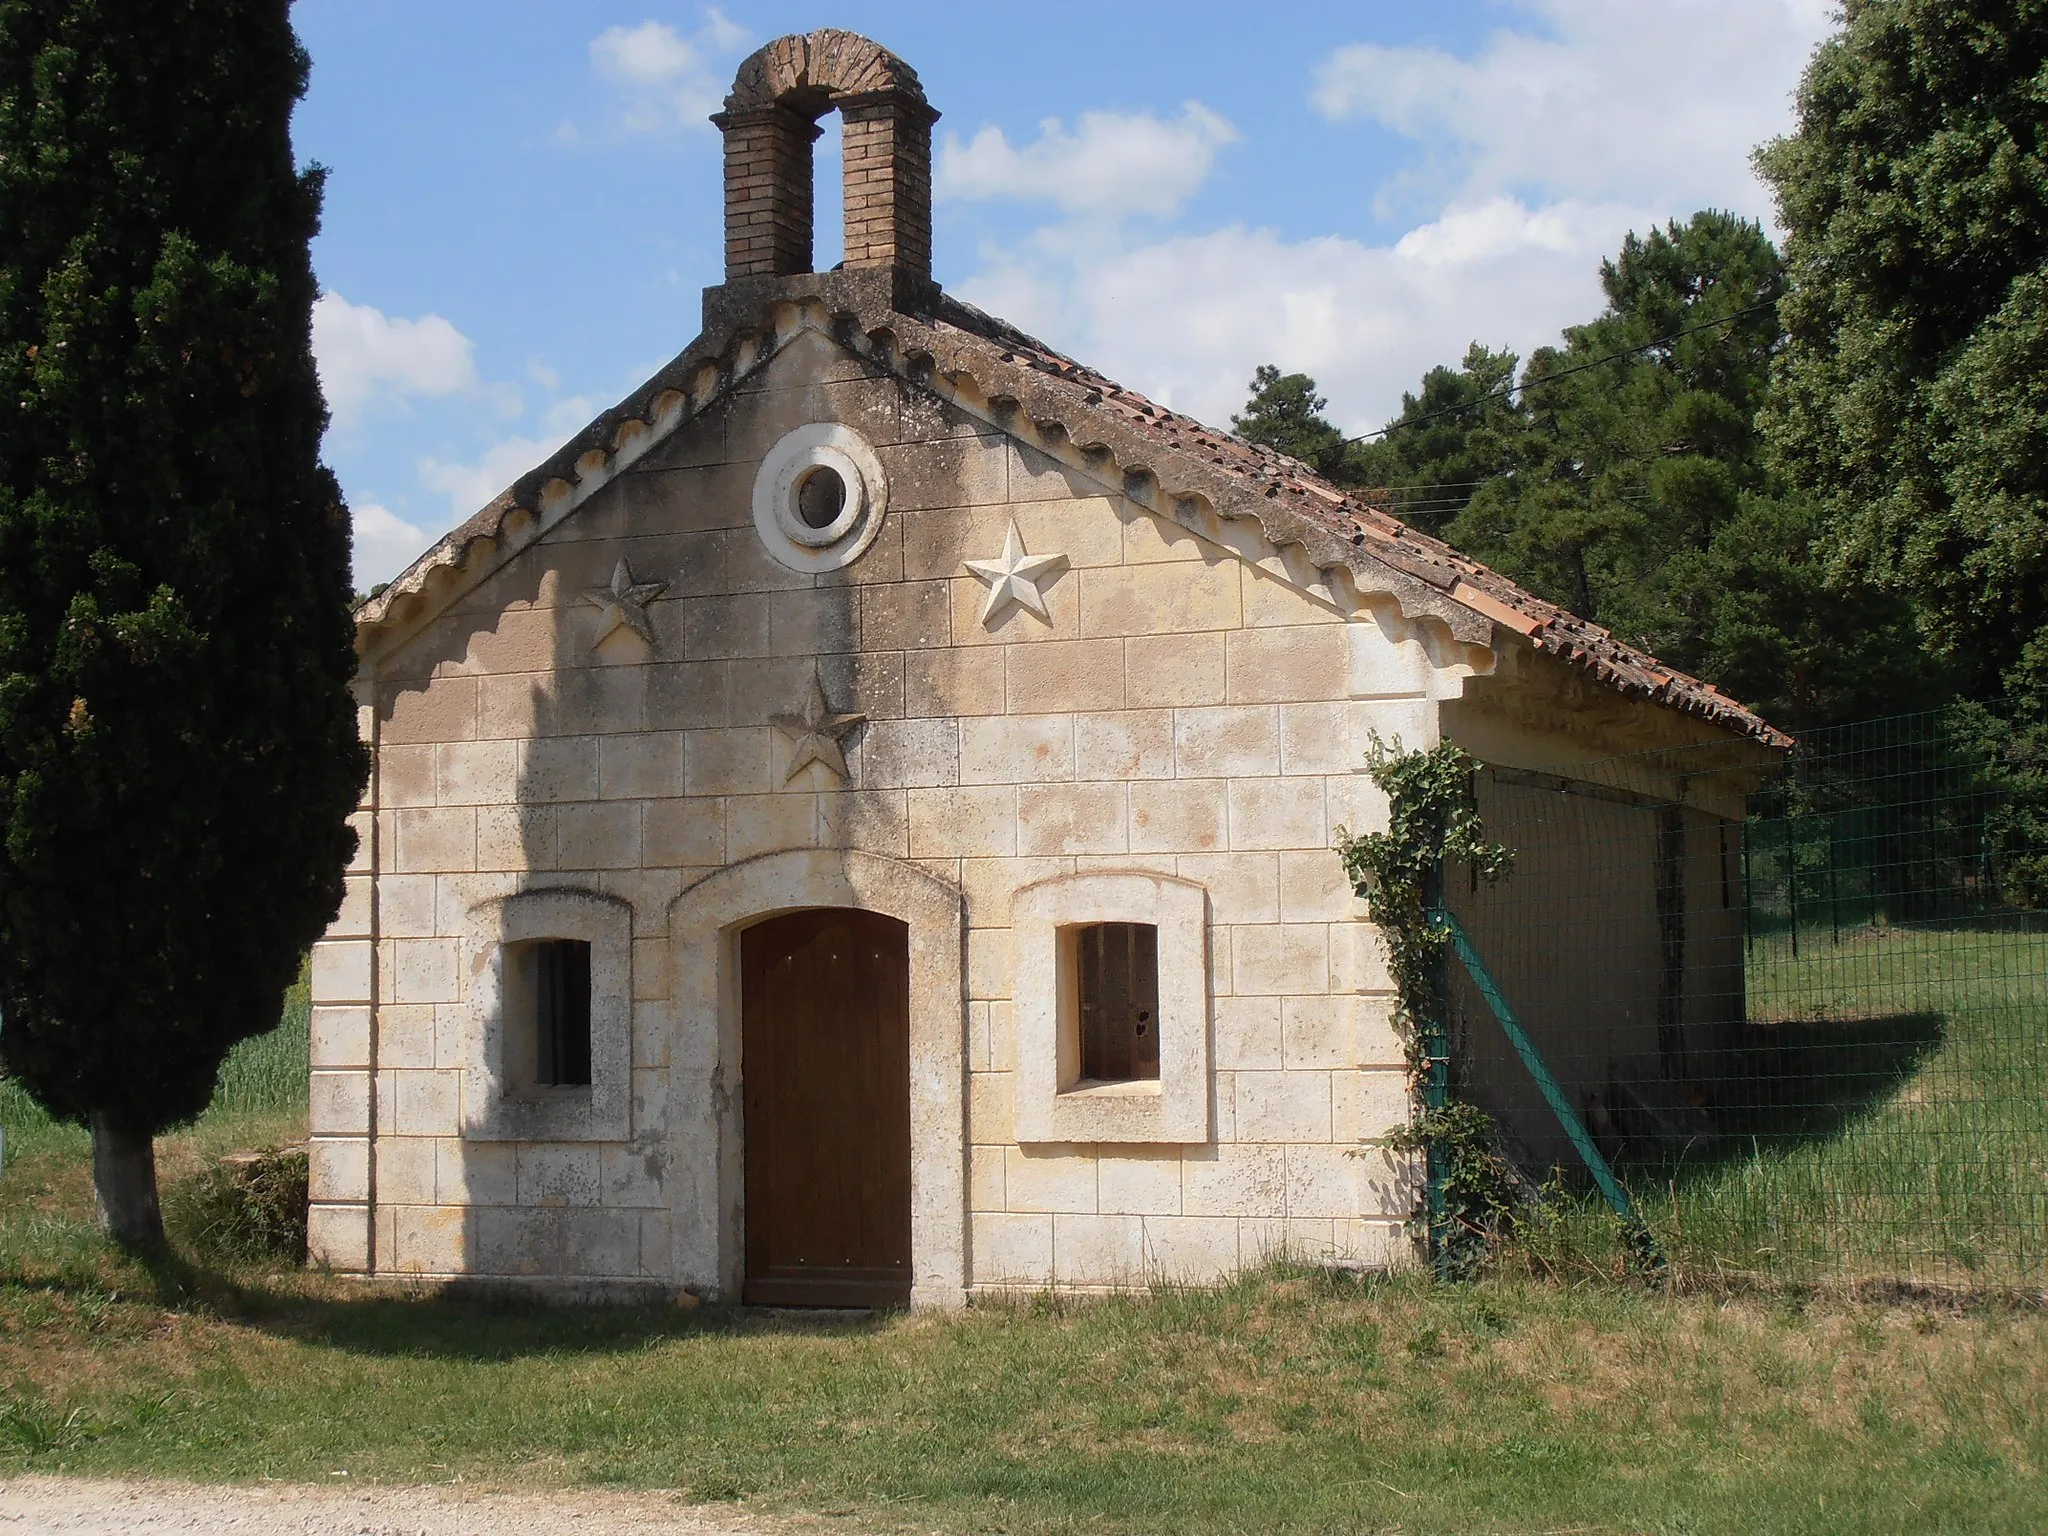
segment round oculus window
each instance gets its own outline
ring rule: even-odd
[[[778,562],[794,570],[812,573],[843,567],[859,557],[874,540],[885,512],[886,486],[881,465],[871,445],[851,429],[837,423],[817,423],[795,429],[779,440],[764,458],[756,477],[753,498],[754,524],[765,547]]]

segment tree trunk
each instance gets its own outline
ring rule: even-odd
[[[148,1133],[139,1133],[103,1111],[90,1115],[97,1221],[116,1241],[129,1248],[158,1250],[165,1244],[158,1194],[153,1139]]]

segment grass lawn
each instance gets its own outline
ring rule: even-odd
[[[1503,1277],[1459,1289],[1412,1276],[1373,1281],[1278,1268],[1217,1292],[1161,1291],[1128,1300],[981,1306],[962,1316],[855,1318],[729,1310],[555,1310],[370,1292],[317,1275],[209,1269],[183,1259],[150,1269],[106,1250],[90,1229],[85,1142],[0,1085],[10,1166],[0,1181],[0,1470],[208,1478],[680,1487],[698,1498],[843,1517],[851,1527],[956,1532],[1127,1531],[2016,1532],[2048,1529],[2048,1314],[2002,1307],[1957,1311],[1766,1295],[1664,1295],[1617,1285]],[[303,1118],[303,999],[276,1034],[241,1049],[206,1117],[161,1144],[173,1238],[180,1239],[177,1187],[219,1151],[291,1138]]]

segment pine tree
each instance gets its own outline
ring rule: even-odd
[[[1232,416],[1232,430],[1247,440],[1269,446],[1305,462],[1320,473],[1328,473],[1344,452],[1343,434],[1322,415],[1328,402],[1316,392],[1314,380],[1305,374],[1281,374],[1277,366],[1269,364],[1257,366],[1245,410]]]
[[[230,1046],[272,1025],[303,950],[335,912],[354,836],[346,823],[366,771],[346,684],[352,672],[347,511],[317,452],[326,419],[310,351],[311,239],[317,228],[322,173],[294,169],[288,122],[309,70],[281,0],[0,0],[0,1064],[56,1115],[90,1123],[101,1217],[122,1241],[160,1243],[152,1136],[204,1108]]]

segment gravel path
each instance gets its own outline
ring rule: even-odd
[[[30,1477],[0,1481],[0,1536],[128,1536],[132,1533],[221,1532],[241,1536],[550,1536],[565,1532],[578,1536],[769,1536],[775,1527],[723,1506],[695,1506],[658,1494],[498,1494],[447,1486],[354,1488],[282,1485],[215,1487],[168,1483]]]

